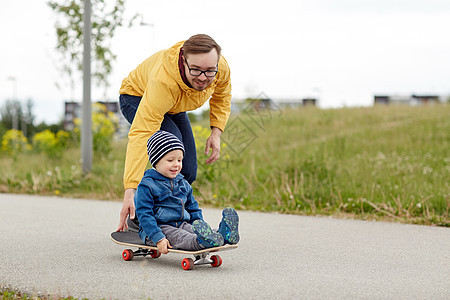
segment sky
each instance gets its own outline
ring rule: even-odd
[[[121,80],[141,62],[155,52],[166,48],[197,33],[207,33],[219,43],[231,69],[233,101],[257,96],[262,92],[272,99],[300,99],[308,97],[318,98],[319,106],[325,108],[372,105],[374,94],[400,95],[433,94],[446,97],[450,96],[450,0],[281,0],[275,1],[253,0],[242,1],[232,0],[223,1],[177,0],[170,1],[138,0],[127,0],[125,17],[129,18],[139,12],[148,25],[119,29],[112,43],[112,50],[117,56],[110,79],[110,86],[107,90],[92,86],[92,101],[117,101]],[[8,99],[14,98],[23,101],[32,99],[37,122],[55,123],[62,119],[65,101],[82,101],[81,73],[75,90],[64,85],[64,77],[58,70],[58,55],[55,50],[56,38],[54,27],[56,17],[44,0],[0,0],[3,4],[0,13],[0,107]]]

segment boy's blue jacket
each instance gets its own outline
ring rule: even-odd
[[[135,202],[136,214],[140,224],[139,235],[145,244],[147,237],[155,244],[165,237],[158,225],[169,225],[177,227],[183,222],[191,223],[198,219],[203,219],[202,212],[197,202],[193,196],[193,189],[180,173],[173,180],[162,175],[154,169],[148,169],[145,173],[137,189],[134,200]]]

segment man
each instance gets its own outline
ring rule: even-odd
[[[129,132],[124,174],[124,186],[125,190],[123,204],[120,216],[118,231],[128,229],[127,218],[128,214],[131,220],[135,219],[134,195],[137,187],[144,173],[148,161],[145,152],[147,140],[157,131],[161,129],[172,133],[184,143],[185,151],[181,173],[190,184],[195,180],[197,171],[197,162],[195,142],[189,120],[186,111],[194,110],[200,107],[209,99],[211,133],[206,143],[205,154],[210,155],[205,162],[210,164],[218,160],[220,153],[220,138],[230,115],[231,97],[231,84],[229,67],[221,52],[221,48],[209,35],[199,34],[191,37],[184,42],[180,42],[168,49],[160,51],[150,57],[143,62],[124,79],[120,91],[120,104],[122,112],[131,125]]]

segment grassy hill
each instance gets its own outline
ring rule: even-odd
[[[249,110],[231,118],[223,135],[222,155],[220,161],[211,166],[204,166],[204,142],[208,135],[207,124],[194,124],[198,150],[199,163],[198,178],[194,185],[196,197],[201,204],[221,207],[229,205],[243,209],[314,215],[329,215],[367,219],[380,218],[404,222],[450,226],[448,215],[450,206],[450,104],[418,107],[394,106],[321,110],[312,108],[293,110],[263,111]],[[46,158],[41,154],[26,153],[0,159],[0,192],[44,194],[53,194],[66,196],[121,200],[123,167],[126,144],[123,140],[115,145],[115,150],[107,157],[95,155],[93,173],[84,176],[80,170],[79,149],[69,149],[61,159]]]
[[[449,224],[448,213],[450,205],[450,105],[417,107],[396,106],[382,107],[338,109],[334,110],[302,109],[295,111],[284,111],[263,115],[253,113],[240,115],[234,123],[240,130],[235,130],[233,134],[243,136],[242,140],[232,141],[240,151],[224,151],[230,160],[217,171],[213,181],[204,179],[201,175],[196,186],[205,202],[221,206],[231,204],[238,208],[305,214],[352,214],[362,218],[371,218],[375,215],[417,223]],[[224,139],[230,140],[226,131]]]

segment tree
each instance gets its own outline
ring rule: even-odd
[[[21,113],[22,107],[20,102],[16,100],[7,100],[4,104],[0,109],[0,112],[1,122],[5,128],[12,129],[15,127],[17,127],[14,129],[18,129],[18,125],[19,123],[18,121],[19,117],[17,116],[21,115]]]
[[[33,103],[31,99],[28,99],[24,107],[20,101],[16,100],[7,100],[4,105],[0,109],[0,122],[1,126],[5,129],[19,129],[23,132],[26,137],[31,137],[35,132],[35,128],[33,124],[35,119],[33,111]]]
[[[112,71],[112,62],[116,59],[116,55],[111,51],[111,42],[117,29],[122,26],[125,3],[125,0],[91,0],[92,4],[91,23],[92,21],[92,48],[93,78],[99,86],[103,86],[105,90],[109,87],[108,77]],[[57,14],[58,18],[55,25],[57,38],[57,43],[56,48],[62,57],[61,64],[61,71],[68,76],[70,87],[74,89],[74,77],[76,73],[81,73],[82,69],[83,55],[83,15],[84,11],[83,0],[51,0],[46,3]],[[133,20],[141,15],[136,14],[132,19]],[[130,28],[133,24],[132,21],[129,24]]]

